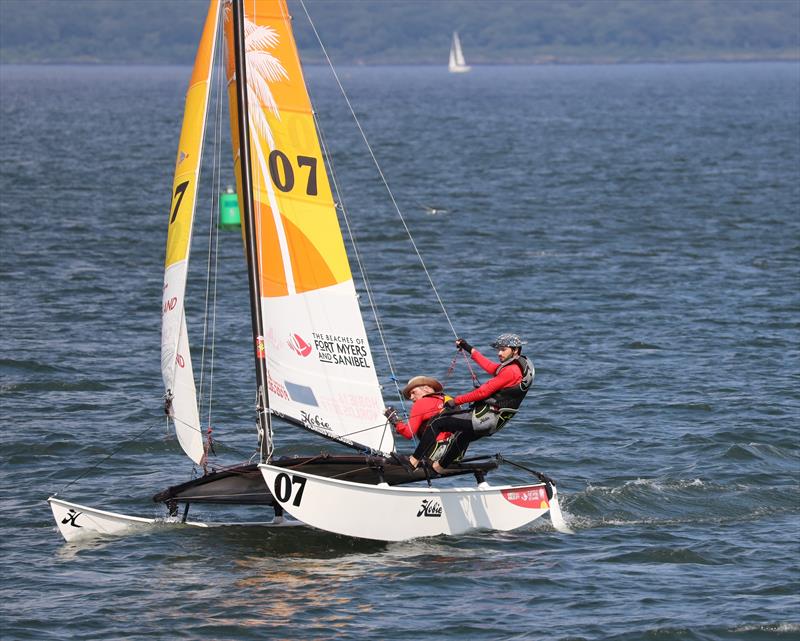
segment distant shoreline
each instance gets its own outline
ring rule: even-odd
[[[679,64],[729,63],[800,62],[800,52],[793,53],[761,55],[753,54],[710,56],[693,56],[624,58],[618,57],[564,57],[546,56],[535,58],[529,61],[504,60],[494,61],[470,60],[470,66],[477,67],[517,66],[578,66]],[[191,62],[135,61],[115,61],[76,59],[55,61],[49,60],[32,61],[14,60],[0,60],[0,66],[149,66],[158,67],[181,66],[191,66]],[[447,67],[440,61],[418,62],[399,62],[351,60],[336,62],[336,66],[359,67],[413,66],[428,67]],[[327,62],[322,59],[313,58],[303,62],[307,65],[327,66]]]

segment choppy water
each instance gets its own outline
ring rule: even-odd
[[[545,522],[509,534],[483,533],[386,545],[311,532],[264,532],[254,527],[214,531],[155,529],[134,536],[67,545],[56,532],[45,498],[58,490],[68,499],[131,514],[157,515],[151,494],[192,474],[162,419],[159,362],[159,310],[167,210],[188,68],[0,68],[1,395],[3,581],[0,590],[3,639],[409,639],[688,639],[800,639],[800,453],[797,446],[800,411],[800,70],[797,64],[478,68],[461,77],[437,68],[347,68],[341,75],[458,332],[483,347],[500,331],[515,330],[528,337],[538,376],[520,417],[499,435],[474,445],[473,452],[500,452],[556,477],[574,537],[559,535]],[[452,336],[409,245],[323,69],[310,69],[309,80],[385,325],[386,335],[401,379],[423,371],[443,376],[452,356]],[[212,420],[222,464],[245,460],[254,448],[249,322],[239,236],[222,235]],[[279,434],[278,449],[300,451],[299,435],[286,429]],[[191,287],[202,296],[205,266],[199,258]],[[202,306],[197,304],[188,320],[199,338]],[[464,370],[459,370],[450,387],[468,389]],[[420,204],[443,206],[449,212],[429,216]]]

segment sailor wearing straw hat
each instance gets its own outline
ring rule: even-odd
[[[402,391],[403,396],[413,402],[407,423],[400,420],[395,409],[391,406],[387,407],[384,413],[397,432],[409,440],[416,435],[420,440],[417,450],[408,460],[412,467],[416,467],[420,458],[426,454],[436,442],[444,441],[452,434],[442,431],[437,434],[427,434],[431,420],[441,413],[447,401],[452,400],[450,396],[444,394],[442,385],[436,378],[420,375],[410,379]],[[421,447],[423,440],[426,446]]]

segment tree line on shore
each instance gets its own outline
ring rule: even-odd
[[[488,0],[305,0],[305,5],[332,58],[338,63],[397,64],[438,64],[446,60],[452,31],[459,30],[470,63],[613,62],[688,60],[798,59],[800,55],[800,1],[787,0]],[[142,0],[133,3],[116,0],[0,0],[0,63],[85,63],[192,64],[208,0]],[[306,62],[322,61],[322,55],[300,2],[288,0],[298,44]]]

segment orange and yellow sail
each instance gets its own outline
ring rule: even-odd
[[[290,18],[284,1],[245,1],[246,23],[246,52],[248,63],[248,85],[254,198],[260,211],[258,237],[261,248],[261,292],[266,298],[313,290],[350,280],[351,274],[317,135],[311,106],[290,25]],[[228,38],[227,77],[233,79],[233,36]],[[229,93],[233,115],[236,102],[235,85],[230,82]],[[238,123],[232,116],[232,140],[238,141]],[[240,171],[237,152],[234,159],[238,177]]]
[[[246,0],[243,4],[245,15],[245,50],[249,122],[238,123],[231,8],[225,9],[226,59],[235,171],[241,195],[241,166],[238,142],[240,125],[247,126],[249,136],[259,282],[269,377],[270,406],[274,411],[305,424],[308,428],[379,451],[390,452],[394,443],[382,415],[383,401],[372,359],[316,129],[310,101],[291,28],[291,18],[284,0]]]
[[[219,0],[211,0],[187,92],[170,204],[162,308],[161,368],[171,416],[174,422],[179,442],[188,456],[198,463],[204,459],[204,446],[200,425],[184,310],[184,302],[191,236],[202,154],[203,143],[219,17]]]

